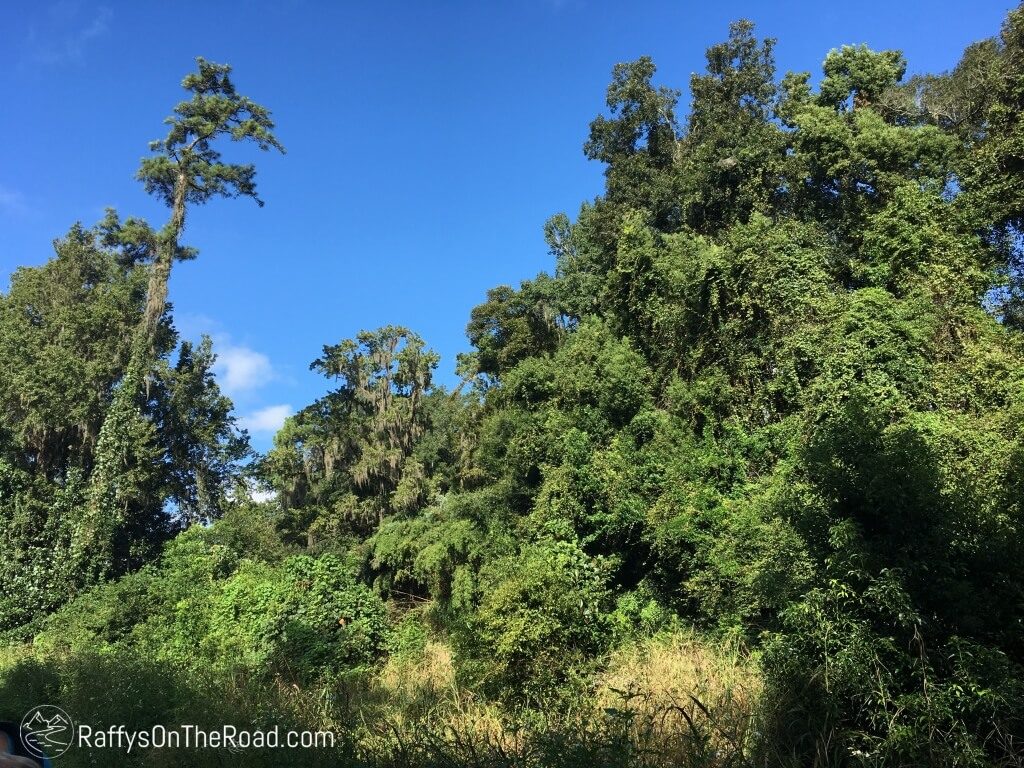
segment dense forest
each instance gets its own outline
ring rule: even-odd
[[[434,384],[439,357],[414,330],[391,325],[327,343],[311,368],[324,376],[324,395],[289,418],[265,456],[253,451],[213,373],[214,345],[181,340],[167,298],[173,263],[199,255],[184,239],[188,212],[216,197],[257,197],[254,166],[224,162],[224,145],[283,152],[269,110],[237,92],[230,67],[202,60],[137,177],[168,209],[159,227],[112,211],[96,226],[72,225],[46,265],[16,270],[0,306],[0,720],[17,721],[37,703],[55,704],[94,728],[187,723],[329,730],[340,739],[331,750],[71,750],[58,759],[65,766],[1024,766],[1024,5],[944,74],[907,76],[902,53],[844,45],[826,54],[821,73],[777,73],[772,43],[740,20],[692,78],[687,112],[647,58],[617,65],[583,152],[605,168],[604,194],[544,224],[552,273],[490,290],[470,316],[455,390]]]

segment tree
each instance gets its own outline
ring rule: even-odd
[[[101,224],[90,230],[76,224],[65,237],[55,242],[56,257],[39,268],[20,268],[12,278],[9,293],[0,296],[0,354],[5,364],[0,386],[0,541],[6,557],[0,587],[4,597],[0,627],[16,626],[33,617],[40,619],[73,595],[89,578],[73,554],[74,537],[88,509],[89,483],[98,462],[102,429],[131,358],[133,333],[143,316],[146,294],[145,240],[153,234],[142,221],[121,222],[111,210]],[[137,400],[140,416],[126,436],[130,438],[119,482],[132,491],[106,553],[111,574],[136,568],[152,559],[165,541],[185,524],[218,516],[239,476],[239,461],[249,454],[247,437],[236,430],[229,402],[219,391],[211,371],[214,356],[208,339],[196,348],[184,342],[173,365],[170,359],[177,345],[177,334],[165,313],[158,328],[156,354],[148,395]],[[172,518],[164,508],[168,500],[177,512]]]
[[[767,214],[782,205],[781,180],[786,149],[786,136],[773,121],[777,98],[773,39],[757,40],[752,22],[743,20],[730,24],[729,40],[708,48],[706,73],[691,76],[691,109],[681,153],[683,168],[679,169],[684,222],[699,232],[713,234],[733,223],[747,221],[753,212]]]
[[[307,507],[312,512],[298,526],[306,529],[320,518],[317,528],[308,534],[310,544],[317,538],[317,530],[339,534],[351,529],[365,534],[389,515],[418,510],[430,495],[427,469],[415,454],[418,443],[428,428],[428,399],[432,393],[432,376],[439,359],[416,334],[399,326],[387,326],[375,331],[362,331],[354,338],[323,347],[323,355],[311,364],[311,368],[338,382],[338,388],[291,418],[275,439],[275,448],[268,458],[267,471],[289,507]]]
[[[155,233],[140,224],[113,231],[112,238],[128,238],[149,263],[149,277],[145,310],[134,332],[130,362],[99,436],[96,469],[91,479],[89,508],[76,535],[75,556],[95,580],[103,577],[111,567],[112,545],[121,526],[130,525],[128,510],[140,489],[125,481],[161,453],[153,444],[153,432],[142,413],[140,398],[149,398],[149,383],[142,387],[153,366],[158,329],[166,308],[168,283],[174,258],[193,257],[196,251],[180,247],[179,239],[185,225],[187,204],[202,204],[214,197],[250,197],[263,204],[256,194],[255,165],[224,163],[216,144],[223,139],[254,142],[260,150],[284,149],[272,132],[274,126],[268,110],[236,92],[230,77],[231,67],[197,59],[198,72],[187,75],[181,85],[193,94],[190,100],[179,103],[166,122],[171,128],[165,138],[150,143],[154,156],[143,159],[137,175],[148,193],[155,194],[170,208],[170,217],[163,229]]]
[[[557,283],[543,273],[535,281],[524,281],[518,290],[505,285],[487,291],[487,301],[473,309],[466,331],[469,341],[478,350],[471,357],[463,358],[471,374],[481,374],[495,380],[525,358],[556,349],[559,338],[564,332],[565,320],[558,307],[558,297],[553,294]]]
[[[274,126],[267,109],[237,93],[230,78],[231,66],[212,63],[198,57],[198,71],[185,77],[181,86],[194,94],[190,100],[179,103],[165,122],[171,127],[167,137],[150,143],[154,156],[143,159],[137,175],[148,193],[155,194],[171,209],[170,219],[158,236],[150,273],[146,310],[139,332],[143,343],[151,346],[153,334],[166,305],[167,286],[173,260],[179,255],[178,242],[185,225],[187,204],[202,204],[214,197],[252,197],[262,208],[263,202],[256,194],[255,165],[223,163],[215,143],[224,138],[237,142],[250,141],[263,151],[273,148],[284,153],[284,148],[272,133]]]

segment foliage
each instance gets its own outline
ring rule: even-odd
[[[434,486],[430,479],[433,462],[429,443],[417,451],[434,409],[431,402],[445,396],[431,391],[431,380],[438,358],[419,337],[403,328],[389,326],[325,348],[323,356],[311,364],[311,368],[339,382],[339,388],[290,419],[275,440],[275,448],[267,458],[265,471],[282,494],[286,507],[303,513],[298,523],[304,527],[310,546],[318,539],[352,532],[363,533],[382,523],[386,516],[417,511],[432,497]]]
[[[252,166],[223,165],[212,143],[218,136],[278,149],[267,110],[236,94],[225,67],[204,62],[139,177],[173,209],[164,231],[111,213],[95,231],[73,228],[48,266],[17,272],[0,308],[0,494],[0,536],[11,565],[0,577],[0,627],[33,643],[0,670],[0,691],[42,690],[87,712],[98,704],[82,692],[123,668],[109,711],[131,708],[132,685],[151,682],[167,706],[137,710],[152,719],[179,715],[210,689],[240,704],[239,717],[320,723],[353,734],[352,759],[372,765],[1019,766],[1024,742],[1024,350],[1021,272],[1024,9],[1011,10],[999,36],[970,46],[952,72],[907,78],[903,53],[845,45],[826,54],[820,75],[775,72],[774,43],[740,20],[691,81],[688,114],[647,57],[614,66],[604,114],[592,121],[584,153],[605,165],[605,191],[572,218],[556,213],[543,228],[555,272],[492,290],[471,313],[456,391],[434,385],[438,356],[410,329],[390,325],[326,347],[312,366],[333,388],[289,419],[251,475],[274,499],[256,504],[238,483],[245,444],[211,375],[211,344],[178,344],[165,304],[169,264],[195,252],[178,244],[186,206],[219,195],[255,195]]]
[[[130,341],[145,301],[145,269],[123,232],[125,227],[146,231],[141,221],[121,223],[110,211],[106,219],[92,231],[77,225],[55,243],[56,257],[39,268],[21,268],[13,277],[8,293],[0,297],[0,351],[5,361],[5,375],[0,378],[0,535],[7,565],[0,574],[3,607],[0,628],[8,629],[48,613],[68,599],[89,578],[73,557],[88,500],[89,484],[100,459],[99,438],[131,356]],[[132,421],[136,442],[129,446],[134,468],[118,477],[123,507],[106,519],[112,539],[106,568],[114,575],[137,568],[157,555],[162,544],[189,521],[211,519],[222,513],[240,474],[239,462],[249,454],[247,437],[236,430],[230,402],[221,394],[212,373],[214,358],[210,340],[177,346],[177,335],[168,316],[160,328],[160,356],[145,394],[140,393],[138,418]]]
[[[588,557],[573,541],[540,541],[511,558],[494,561],[483,570],[480,579],[480,604],[467,635],[460,640],[470,655],[486,660],[485,685],[505,690],[513,699],[549,695],[577,665],[605,649],[610,639],[607,616],[609,595],[602,576],[600,562]]]

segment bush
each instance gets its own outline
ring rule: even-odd
[[[469,632],[459,634],[462,648],[473,658],[483,663],[482,681],[488,689],[515,700],[535,699],[549,694],[566,681],[585,663],[606,650],[612,636],[608,613],[610,609],[610,593],[605,584],[600,561],[588,556],[572,541],[543,540],[527,546],[518,556],[504,558],[487,564],[480,574],[480,600],[478,612],[470,619]]]

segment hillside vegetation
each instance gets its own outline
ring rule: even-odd
[[[648,58],[614,66],[605,109],[591,124],[585,154],[605,167],[604,194],[544,224],[553,272],[491,290],[470,317],[455,391],[434,385],[438,357],[413,330],[388,325],[327,346],[310,367],[324,375],[326,395],[289,418],[266,456],[253,453],[212,373],[213,345],[179,341],[166,295],[172,263],[197,253],[180,242],[189,209],[218,196],[256,196],[255,166],[224,164],[217,148],[230,140],[280,150],[269,111],[237,93],[228,68],[203,60],[138,177],[169,209],[163,228],[111,212],[96,227],[72,226],[44,267],[18,269],[0,306],[0,720],[46,701],[97,727],[186,723],[328,729],[341,735],[333,751],[69,751],[60,765],[679,766],[1024,766],[1024,152],[1024,7],[1011,11],[999,35],[969,47],[952,72],[907,78],[903,54],[848,45],[828,52],[820,74],[775,72],[772,42],[738,21],[692,81],[685,113]]]

